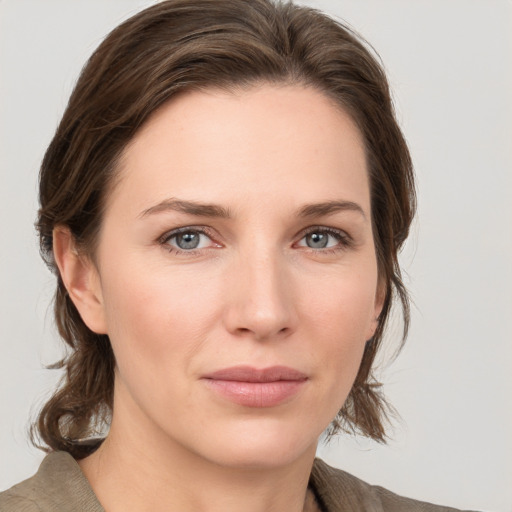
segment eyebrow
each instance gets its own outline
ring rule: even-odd
[[[229,218],[231,217],[229,210],[221,206],[212,204],[204,204],[192,201],[186,201],[173,198],[169,198],[143,211],[139,216],[139,218],[143,218],[149,215],[162,212],[173,211],[198,216],[206,217]]]
[[[354,211],[360,213],[365,220],[367,217],[362,207],[358,204],[351,201],[340,200],[338,201],[329,201],[307,205],[300,209],[299,214],[300,217],[318,217],[331,215],[343,211]]]
[[[138,218],[143,218],[153,214],[170,211],[174,211],[191,215],[204,217],[229,219],[231,216],[230,210],[219,205],[198,203],[199,202],[181,200],[174,198],[168,198],[149,208],[142,211]],[[340,200],[336,201],[328,201],[320,203],[315,203],[306,205],[299,210],[298,215],[303,218],[327,216],[343,211],[354,211],[360,213],[365,220],[366,214],[360,205],[351,201]]]

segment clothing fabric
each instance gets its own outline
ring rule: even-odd
[[[45,457],[37,473],[32,477],[0,494],[0,512],[105,512],[76,461],[68,452],[52,452]],[[456,509],[443,507],[398,496],[384,488],[370,485],[344,471],[331,467],[321,460],[316,458],[311,474],[310,487],[312,491],[306,501],[306,512],[322,511],[326,512],[455,512]]]

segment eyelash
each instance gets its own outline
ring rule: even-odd
[[[195,233],[207,236],[210,240],[214,240],[214,231],[205,226],[185,226],[187,227],[178,228],[166,233],[159,238],[158,242],[170,253],[178,255],[185,254],[189,256],[193,256],[204,250],[204,248],[198,249],[183,250],[169,244],[169,241],[181,234],[188,233]]]
[[[317,249],[305,246],[301,246],[308,250],[317,254],[319,253],[324,254],[332,254],[349,249],[354,246],[354,241],[350,235],[344,231],[333,228],[321,226],[312,226],[301,233],[299,241],[303,240],[307,236],[314,233],[330,235],[338,241],[338,245],[328,248]]]
[[[293,244],[295,245],[307,236],[314,233],[322,234],[326,234],[336,239],[339,244],[333,247],[327,248],[319,248],[317,249],[305,246],[299,246],[304,249],[317,254],[333,254],[345,250],[350,249],[354,244],[352,237],[343,230],[321,226],[312,226],[301,232],[299,240]],[[159,244],[163,246],[168,252],[177,255],[181,255],[185,254],[189,256],[194,256],[205,250],[205,248],[184,250],[170,245],[169,241],[181,234],[186,233],[194,233],[207,236],[210,240],[214,241],[214,231],[205,226],[187,226],[175,229],[162,235],[158,240]]]

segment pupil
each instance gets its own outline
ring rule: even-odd
[[[198,247],[200,238],[198,233],[189,232],[178,235],[176,241],[177,245],[182,249],[193,249]]]
[[[324,233],[312,233],[308,235],[307,236],[307,245],[312,248],[325,248],[327,245],[328,239],[328,235]]]

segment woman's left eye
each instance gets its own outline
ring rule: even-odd
[[[300,247],[306,247],[319,250],[324,249],[331,249],[345,247],[349,245],[349,237],[344,232],[331,229],[322,229],[318,228],[307,233],[301,238],[297,244]]]
[[[167,249],[186,252],[207,248],[215,245],[211,238],[203,230],[186,228],[184,229],[176,230],[167,234],[162,238],[161,242],[169,247]]]

